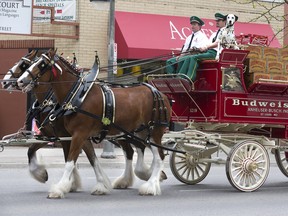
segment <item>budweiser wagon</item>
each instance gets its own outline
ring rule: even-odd
[[[225,49],[221,54],[219,61],[205,61],[200,65],[195,83],[191,82],[185,75],[150,75],[147,80],[159,90],[167,95],[172,102],[172,121],[170,131],[165,136],[165,143],[174,144],[174,148],[183,152],[170,152],[170,165],[172,172],[177,179],[186,184],[196,184],[202,181],[208,174],[212,163],[225,164],[227,177],[232,186],[241,191],[254,191],[263,185],[269,173],[270,161],[268,153],[272,152],[275,156],[278,165],[283,174],[288,176],[287,164],[288,156],[287,152],[288,126],[288,83],[285,79],[284,75],[271,73],[267,69],[268,60],[264,58],[265,62],[265,67],[255,64],[256,59],[252,55],[257,54],[254,47],[250,50],[233,50]],[[277,62],[273,61],[275,66],[271,66],[271,70],[277,69]]]

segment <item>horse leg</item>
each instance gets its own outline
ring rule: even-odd
[[[74,180],[73,171],[75,168],[75,164],[77,160],[83,145],[85,141],[85,140],[82,135],[82,137],[76,135],[72,136],[72,140],[70,146],[69,153],[67,158],[67,162],[65,164],[64,172],[62,177],[58,183],[52,186],[48,195],[48,198],[64,198],[64,194],[69,192],[71,190],[72,186]]]
[[[81,180],[78,170],[78,169],[75,165],[75,169],[74,167],[72,174],[73,176],[72,180],[73,178],[72,186],[70,190],[70,192],[74,192],[81,188]],[[70,141],[62,141],[61,143],[63,151],[64,157],[65,162],[67,162],[67,158],[69,153],[70,147]]]
[[[45,183],[48,179],[48,174],[46,169],[44,165],[39,164],[39,163],[37,159],[36,151],[46,145],[46,143],[42,143],[44,144],[32,144],[29,148],[27,154],[28,157],[29,171],[33,178],[42,183]]]
[[[144,161],[144,156],[145,148],[136,148],[137,154],[137,159],[135,169],[134,171],[136,176],[142,180],[146,181],[150,178],[152,173],[152,169],[153,165],[150,166],[150,168]],[[160,177],[160,181],[166,180],[167,178],[167,176],[163,170],[162,169]],[[151,163],[153,164],[153,162]]]
[[[139,189],[139,194],[142,195],[161,195],[160,180],[161,173],[164,167],[164,165],[163,161],[165,156],[164,157],[163,149],[160,149],[154,146],[151,146],[151,150],[153,155],[152,169],[152,173],[148,181],[142,185]],[[161,139],[163,134],[163,130],[155,130],[154,128],[153,135],[151,141],[157,144],[161,145]]]
[[[93,168],[94,172],[96,176],[97,181],[95,186],[91,192],[92,195],[102,195],[110,193],[112,189],[112,187],[111,183],[109,179],[102,169],[99,162],[94,150],[94,148],[91,142],[89,141],[85,141],[85,143],[83,147],[83,149],[90,163]]]
[[[125,156],[125,169],[122,175],[116,179],[113,183],[113,188],[118,189],[125,189],[133,185],[134,181],[133,165],[132,164],[133,157],[134,151],[130,144],[123,141],[118,141],[118,142],[122,148],[123,152]]]
[[[136,165],[134,171],[136,176],[142,180],[146,181],[150,178],[151,174],[151,170],[149,166],[144,162],[144,155],[145,147],[141,148],[136,148],[137,154],[137,158]]]

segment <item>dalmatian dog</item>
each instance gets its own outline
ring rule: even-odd
[[[235,49],[239,49],[239,48],[236,41],[234,31],[234,25],[238,18],[236,15],[232,14],[228,14],[225,18],[226,18],[226,25],[219,34],[219,38],[218,36],[219,41],[218,45],[217,50],[216,60],[219,60],[219,58],[221,51],[225,48]]]

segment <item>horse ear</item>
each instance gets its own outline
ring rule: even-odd
[[[51,53],[51,57],[55,56],[57,52],[57,47],[56,49],[52,49]]]
[[[36,54],[36,50],[32,50],[24,57],[35,56]]]
[[[50,48],[47,53],[47,54],[49,57],[53,56],[54,50],[53,48]]]
[[[234,15],[235,17],[235,22],[238,20],[238,16]]]

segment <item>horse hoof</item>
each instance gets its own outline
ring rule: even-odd
[[[47,197],[49,199],[60,199],[64,198],[64,194],[62,193],[58,194],[60,193],[50,192]]]
[[[30,171],[31,174],[33,178],[42,183],[45,183],[48,179],[48,174],[45,168],[43,167],[45,166],[40,166],[42,167],[39,167],[36,169],[32,171]]]
[[[100,183],[96,185],[91,192],[91,195],[105,195],[110,193],[110,191],[104,184],[100,184]]]
[[[160,178],[159,180],[162,181],[167,179],[168,178],[165,172],[163,171],[161,171]]]
[[[128,187],[128,185],[126,184],[113,184],[113,189],[127,189]]]
[[[113,188],[116,189],[126,189],[131,186],[133,185],[134,179],[134,178],[130,176],[130,178],[126,178],[120,177],[113,182]]]
[[[52,186],[47,197],[49,199],[59,199],[64,198],[64,194],[63,189],[62,191],[58,185],[52,185]]]
[[[157,195],[161,195],[161,192],[160,185],[157,186],[157,184],[153,184],[149,182],[147,182],[142,185],[141,186],[139,189],[139,195],[147,196],[148,195],[154,196]]]

